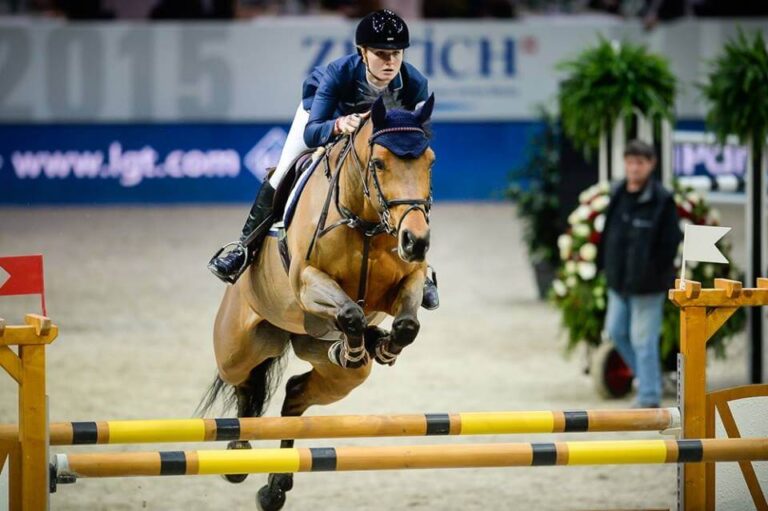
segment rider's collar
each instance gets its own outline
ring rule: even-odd
[[[399,71],[395,78],[388,84],[389,89],[392,91],[396,91],[402,89],[403,85],[402,76],[401,77],[401,72]]]

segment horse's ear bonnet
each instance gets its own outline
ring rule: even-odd
[[[371,117],[373,124],[373,131],[371,137],[371,142],[381,145],[400,158],[416,158],[422,155],[429,146],[430,137],[424,126],[430,119],[434,105],[434,95],[430,95],[427,101],[419,108],[413,112],[402,110],[393,110],[387,111],[381,98],[377,99],[374,103],[371,110]]]

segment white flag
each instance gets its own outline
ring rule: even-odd
[[[729,260],[722,254],[715,244],[732,229],[728,227],[704,226],[689,224],[685,224],[683,255],[683,260],[729,264]]]

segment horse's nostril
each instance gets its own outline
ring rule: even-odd
[[[403,242],[404,248],[408,248],[408,249],[412,248],[415,242],[415,238],[411,232],[406,230],[403,234]]]
[[[414,255],[422,259],[426,253],[429,243],[424,239],[420,239],[414,241],[412,248],[413,254]]]

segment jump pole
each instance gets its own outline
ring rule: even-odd
[[[78,478],[183,475],[209,475],[235,473],[282,473],[305,472],[493,467],[573,465],[633,464],[653,464],[768,460],[768,439],[750,439],[586,441],[543,443],[520,443],[317,448],[276,448],[270,449],[68,454],[56,454],[53,467],[57,482],[73,482]]]
[[[417,414],[399,415],[366,415],[285,417],[108,421],[51,423],[50,428],[50,445],[113,444],[247,440],[278,440],[287,438],[296,439],[454,435],[478,435],[535,433],[645,431],[661,431],[680,428],[680,411],[676,408],[657,409],[559,411],[525,411]],[[18,437],[17,425],[0,425],[0,442]]]

